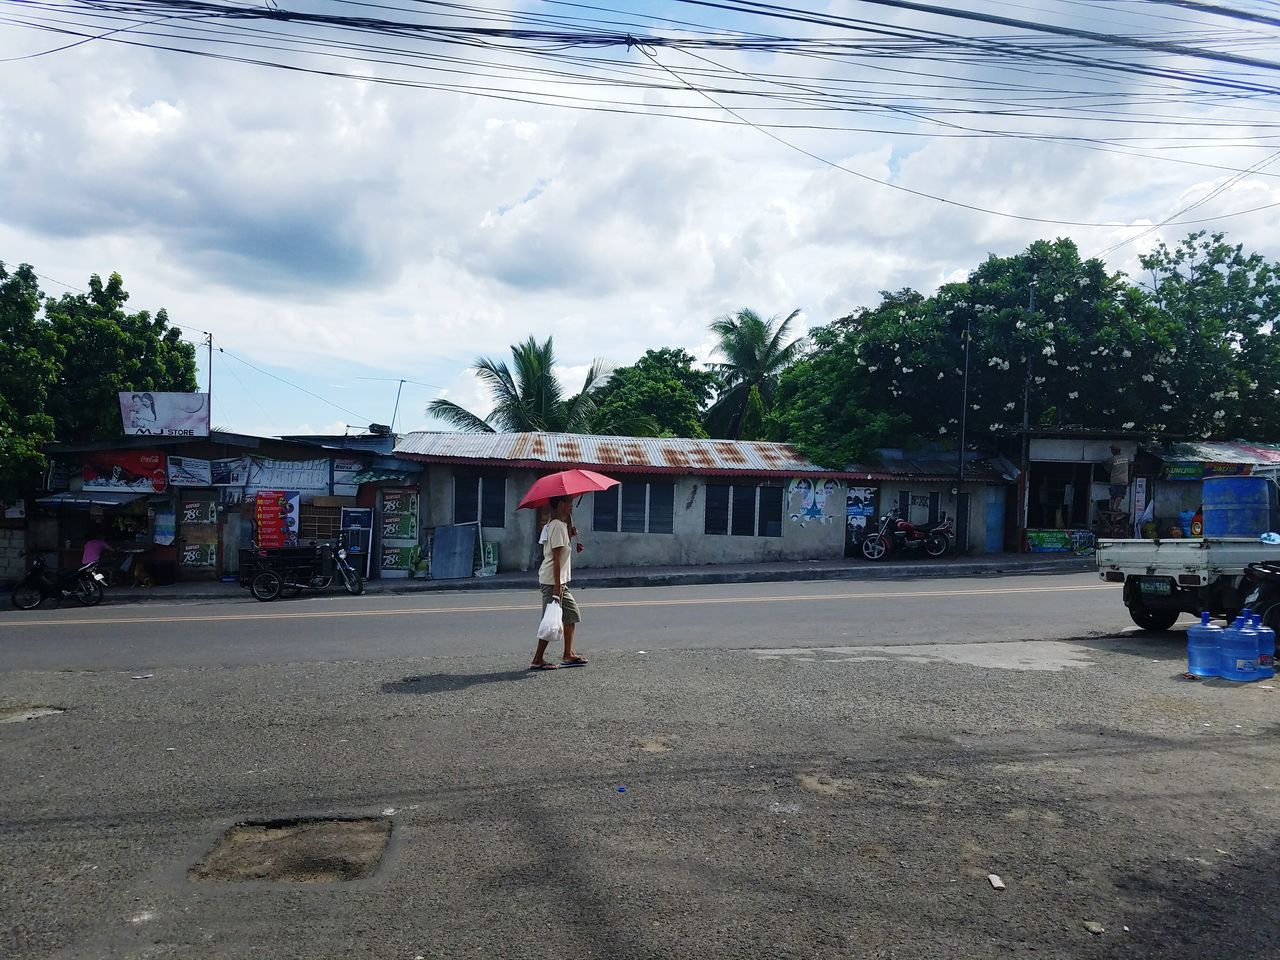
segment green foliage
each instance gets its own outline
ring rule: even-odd
[[[25,492],[46,464],[41,447],[54,437],[54,422],[45,409],[50,391],[56,383],[61,352],[51,327],[39,319],[40,295],[36,276],[29,265],[21,265],[10,274],[0,263],[0,499],[15,498]]]
[[[1227,245],[1222,234],[1207,235],[1203,232],[1192,234],[1172,249],[1162,244],[1140,260],[1149,277],[1149,295],[1167,321],[1164,355],[1159,365],[1160,380],[1169,384],[1166,421],[1193,435],[1275,442],[1280,439],[1280,345],[1272,329],[1280,309],[1280,265],[1268,262],[1258,254],[1245,255],[1240,245]]]
[[[648,351],[633,365],[616,369],[596,395],[599,414],[604,419],[619,423],[648,420],[653,428],[650,432],[660,436],[706,438],[701,419],[701,412],[712,395],[717,379],[714,373],[697,368],[695,358],[683,349],[664,348]]]
[[[481,418],[451,401],[440,399],[429,404],[427,411],[465,432],[560,432],[567,433],[646,436],[656,432],[655,426],[648,419],[616,417],[600,410],[596,402],[596,395],[607,375],[603,361],[593,361],[580,393],[567,397],[554,371],[556,363],[552,337],[539,344],[532,336],[522,343],[510,346],[514,369],[504,361],[481,357],[471,367],[489,390],[495,405],[487,418]]]
[[[810,331],[811,351],[781,374],[773,409],[767,417],[765,425],[767,439],[792,442],[801,453],[819,465],[839,469],[856,462],[866,462],[875,448],[896,444],[910,424],[906,414],[877,408],[871,396],[872,384],[870,378],[849,376],[855,365],[856,338],[834,327],[820,327]]]
[[[711,323],[709,328],[717,339],[716,351],[725,360],[711,367],[720,379],[720,393],[705,415],[706,429],[711,436],[735,439],[741,437],[743,423],[753,387],[757,390],[765,415],[772,408],[774,392],[782,372],[799,357],[803,349],[803,341],[789,339],[789,327],[800,312],[795,310],[785,318],[774,317],[766,321],[752,310],[744,308],[733,315],[720,317]]]
[[[88,294],[68,294],[45,303],[45,314],[62,352],[57,384],[48,397],[47,411],[55,422],[57,439],[64,441],[86,441],[120,436],[119,391],[159,391],[192,392],[197,389],[194,345],[181,340],[179,331],[169,325],[167,313],[162,309],[153,317],[147,310],[129,314],[123,308],[129,297],[119,273],[112,273],[105,285],[97,274],[90,277]]]
[[[128,315],[122,308],[128,297],[119,274],[112,274],[105,286],[97,275],[90,277],[90,293],[45,300],[43,306],[35,272],[26,264],[9,273],[0,263],[0,497],[14,497],[29,491],[46,463],[42,448],[52,440],[79,441],[106,439],[122,435],[117,392],[142,390],[188,392],[196,390],[194,346],[181,340],[162,309],[154,318],[146,311]]]

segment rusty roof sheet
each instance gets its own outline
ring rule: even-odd
[[[1197,462],[1217,464],[1249,464],[1257,466],[1280,464],[1280,447],[1274,444],[1212,441],[1174,443],[1169,449],[1154,448],[1150,451],[1165,462]]]
[[[801,456],[791,445],[771,442],[622,437],[545,433],[501,433],[413,432],[400,437],[395,450],[396,455],[452,461],[494,461],[556,465],[589,465],[637,472],[644,471],[668,473],[730,472],[741,474],[815,474],[838,476],[849,472],[824,469]]]

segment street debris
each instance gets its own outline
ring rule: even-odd
[[[1102,935],[1105,931],[1105,927],[1100,923],[1096,921],[1088,921],[1084,923],[1084,928],[1093,935]]]
[[[998,891],[1002,891],[1006,890],[1006,886],[1002,879],[998,874],[990,873],[986,876],[992,888]]]
[[[154,674],[149,673],[145,674],[134,675],[130,678],[133,680],[145,680],[153,678]]]
[[[389,807],[382,810],[382,815],[387,816],[393,816],[397,812],[395,807]]]
[[[617,792],[620,793],[625,793],[627,789],[625,786],[618,786],[617,788]]]

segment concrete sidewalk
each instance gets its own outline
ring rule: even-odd
[[[644,587],[763,582],[904,580],[1022,574],[1083,572],[1097,568],[1093,558],[1050,554],[1001,554],[970,558],[962,557],[894,563],[876,563],[855,559],[744,564],[587,568],[576,573],[573,584],[580,587]],[[404,579],[377,579],[366,582],[367,593],[406,594],[443,591],[535,589],[537,581],[536,570],[456,580]],[[234,583],[214,582],[177,584],[152,588],[108,588],[108,602],[197,601],[250,596],[245,589]],[[341,592],[340,586],[325,592]]]

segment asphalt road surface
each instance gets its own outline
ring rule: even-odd
[[[1275,685],[1184,681],[1184,638],[1131,633],[1117,590],[1082,575],[882,584],[800,584],[585,591],[587,668],[527,672],[537,598],[506,594],[125,606],[0,615],[0,958],[19,960],[456,960],[858,959],[863,960],[987,960],[994,957],[1106,960],[1236,960],[1280,957],[1280,694]],[[359,848],[308,838],[336,818],[362,818]]]
[[[1102,584],[1094,573],[884,583],[814,582],[588,590],[574,591],[585,614],[578,645],[587,651],[872,645],[1086,637],[1114,633],[1129,624],[1118,586]],[[517,659],[531,654],[540,601],[532,591],[496,591],[477,594],[322,596],[263,604],[248,598],[196,604],[155,603],[46,610],[0,612],[0,670],[33,669],[125,670],[152,667],[234,665],[343,660],[379,660],[419,656],[453,657],[494,653]]]

